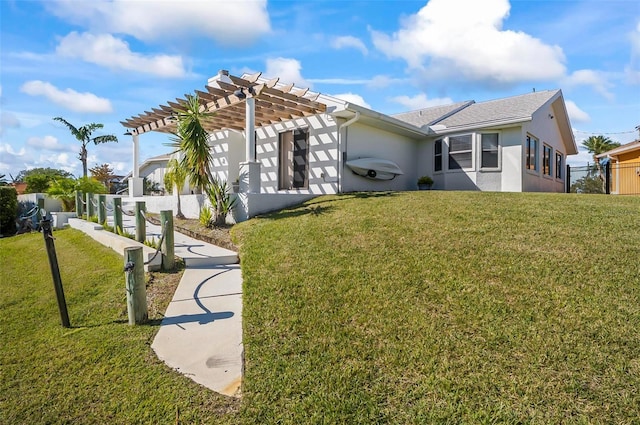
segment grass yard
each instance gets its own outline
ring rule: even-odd
[[[246,363],[242,402],[219,396],[171,370],[157,360],[150,347],[158,326],[127,326],[122,257],[71,228],[54,234],[73,329],[61,328],[44,242],[40,233],[0,240],[0,424],[74,423],[91,424],[271,424],[564,423],[638,423],[640,406],[640,197],[424,191],[386,194],[352,194],[319,198],[301,206],[240,224],[231,229],[240,247],[244,280],[244,342]],[[172,293],[162,274],[154,274],[150,283],[151,319],[159,319]]]
[[[156,358],[150,346],[158,327],[153,325],[132,327],[127,324],[126,300],[122,256],[104,247],[78,231],[69,229],[55,232],[55,242],[72,328],[62,328],[42,233],[30,234],[0,240],[0,424],[132,424],[233,423],[240,403],[217,395],[167,367]],[[174,292],[158,286],[175,285],[169,273],[154,273],[149,285],[150,319],[160,319]]]
[[[555,194],[513,194],[427,191],[395,194],[358,194],[319,198],[296,208],[237,225],[232,231],[239,243],[244,277],[245,381],[241,414],[244,423],[403,423],[613,423],[624,424],[639,423],[640,413],[640,197],[590,196]]]

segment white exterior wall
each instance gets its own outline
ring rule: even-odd
[[[342,192],[365,191],[386,191],[390,190],[397,191],[412,190],[416,189],[418,174],[418,141],[414,139],[363,124],[358,121],[346,128],[344,135],[346,140],[342,148],[346,153],[346,161],[369,157],[391,160],[397,164],[404,173],[391,180],[380,180],[370,179],[356,175],[345,165],[343,170]]]
[[[209,146],[211,147],[212,159],[212,170],[213,174],[223,181],[227,181],[230,185],[239,178],[239,164],[244,161],[246,148],[244,136],[242,132],[231,130],[223,130],[211,134],[209,140]]]
[[[164,161],[160,162],[153,162],[148,164],[144,167],[140,169],[140,178],[146,178],[150,182],[154,183],[158,183],[160,189],[164,189],[164,178],[168,161]]]
[[[279,123],[257,129],[256,150],[256,159],[261,165],[261,193],[284,193],[307,194],[333,194],[338,192],[338,149],[337,126],[335,120],[329,114],[321,114]],[[303,128],[308,130],[309,154],[308,152],[309,182],[308,189],[278,190],[279,162],[279,135],[283,132],[297,129]]]
[[[506,192],[523,192],[522,177],[524,167],[524,161],[523,148],[524,138],[522,135],[522,129],[520,126],[502,130],[500,139],[501,147],[501,164],[502,168],[501,179],[501,191]]]
[[[135,210],[135,201],[144,201],[146,210],[153,213],[159,213],[164,210],[172,210],[175,216],[177,212],[177,196],[175,195],[157,196],[129,197],[121,197],[122,201],[122,208],[126,211],[131,211]],[[200,209],[205,205],[211,205],[205,195],[180,195],[181,209],[182,213],[188,218],[195,219],[199,218]],[[107,199],[109,199],[117,196],[112,196]],[[108,215],[113,214],[108,211]]]
[[[566,164],[566,154],[559,128],[558,127],[555,118],[549,118],[555,114],[549,104],[541,108],[534,114],[531,122],[522,126],[522,138],[523,190],[529,192],[565,192],[565,170],[562,171],[563,178],[559,179],[556,178],[555,156],[556,152],[562,153],[564,158],[563,164]],[[524,143],[528,134],[538,139],[538,168],[536,171],[525,169],[525,154]],[[552,148],[551,159],[551,176],[543,175],[543,146],[546,144]]]
[[[430,139],[428,143],[429,147],[423,150],[431,159],[430,169],[433,170],[433,161],[435,140],[443,139],[443,153],[442,157],[443,171],[427,173],[434,179],[433,189],[448,190],[471,190],[517,192],[522,191],[522,147],[521,126],[507,128],[461,132]],[[462,170],[449,170],[449,141],[447,137],[472,134],[472,167]],[[498,161],[499,167],[495,169],[485,169],[481,168],[482,152],[482,142],[481,137],[482,133],[498,133],[499,142],[498,153]]]

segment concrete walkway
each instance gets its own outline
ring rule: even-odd
[[[243,358],[242,331],[242,276],[236,253],[175,232],[175,255],[185,260],[186,268],[173,298],[168,307],[152,346],[158,357],[169,366],[204,386],[224,395],[239,397],[242,378]],[[160,239],[161,227],[146,222],[147,239]],[[133,217],[123,216],[124,229],[135,234],[135,224]]]

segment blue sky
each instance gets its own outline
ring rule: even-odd
[[[120,175],[130,172],[132,164],[131,142],[119,122],[197,89],[203,90],[208,78],[225,68],[236,76],[251,70],[329,95],[334,95],[388,114],[465,100],[482,101],[546,89],[562,88],[578,144],[591,134],[603,134],[624,144],[639,137],[635,127],[640,125],[640,3],[636,0],[562,0],[296,1],[94,0],[0,0],[0,174],[15,174],[21,170],[36,167],[61,168],[80,176],[81,164],[77,158],[79,143],[52,117],[61,116],[77,126],[93,122],[105,124],[103,134],[117,134],[120,143],[89,147],[89,167],[108,162]],[[141,160],[170,151],[167,135],[152,133],[141,136]],[[591,155],[582,152],[567,159],[570,164],[585,165]]]

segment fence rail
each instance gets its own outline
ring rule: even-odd
[[[595,164],[581,167],[567,167],[567,192],[575,193],[596,194],[635,195],[640,195],[640,162],[635,162],[631,163],[608,163],[599,167]]]

